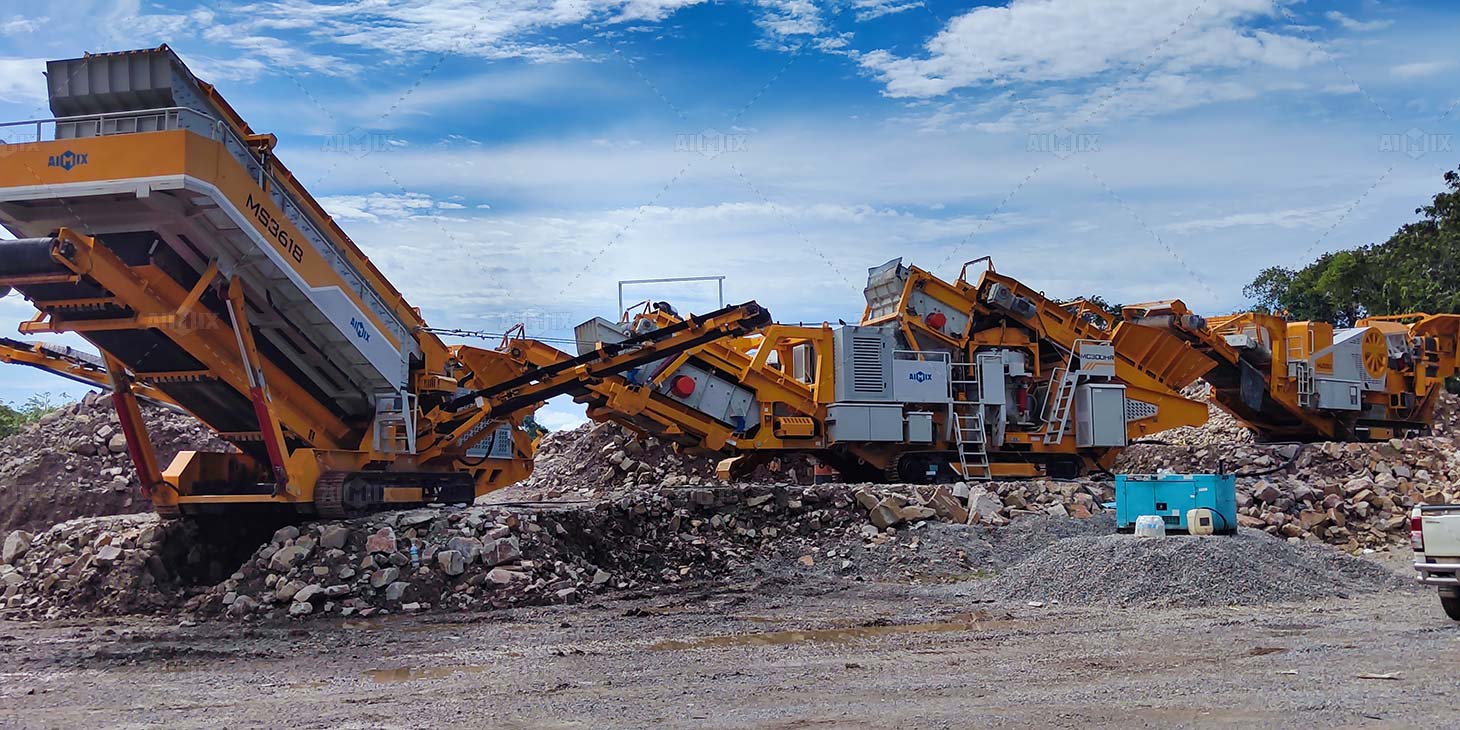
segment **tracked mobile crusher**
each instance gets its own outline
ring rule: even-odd
[[[864,318],[858,325],[810,327],[771,324],[750,336],[719,341],[655,364],[631,380],[609,384],[582,397],[594,418],[611,419],[688,447],[704,448],[726,455],[722,477],[781,454],[808,453],[855,479],[913,481],[976,478],[1070,477],[1109,467],[1128,440],[1174,427],[1204,423],[1206,406],[1178,393],[1212,367],[1210,362],[1178,338],[1158,329],[1120,322],[1083,302],[1059,304],[989,266],[975,282],[967,280],[967,267],[952,284],[896,259],[869,272]],[[581,342],[611,341],[628,333],[621,324],[600,320],[583,328]],[[675,321],[671,311],[649,313],[666,323]]]
[[[768,318],[752,303],[697,317],[573,357],[518,336],[492,349],[445,345],[274,154],[275,138],[252,130],[213,87],[196,79],[166,45],[157,49],[87,56],[46,65],[52,118],[0,126],[10,144],[0,147],[0,223],[19,240],[0,241],[0,294],[16,291],[34,304],[39,314],[20,328],[24,334],[78,333],[102,353],[104,369],[84,369],[87,380],[105,371],[138,477],[160,514],[225,513],[278,509],[338,517],[384,508],[440,501],[461,502],[524,477],[531,470],[532,438],[518,426],[547,396],[573,392],[645,360],[752,329]],[[170,464],[159,463],[136,405],[138,392],[185,408],[237,448],[230,452],[183,452]]]
[[[1288,321],[1275,315],[1252,312],[1209,318],[1194,315],[1180,299],[1130,305],[1122,312],[1128,320],[1164,330],[1186,341],[1213,362],[1206,379],[1212,386],[1212,400],[1267,441],[1383,440],[1429,434],[1440,394],[1460,368],[1460,315],[1418,313],[1360,319],[1352,328],[1337,328],[1326,322]]]

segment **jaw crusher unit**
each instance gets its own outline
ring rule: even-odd
[[[1122,312],[1128,320],[1163,329],[1191,344],[1216,364],[1206,378],[1212,386],[1212,400],[1267,441],[1378,441],[1427,434],[1445,381],[1460,372],[1460,315],[1416,313],[1361,319],[1351,328],[1336,328],[1326,322],[1290,321],[1275,315],[1250,312],[1206,319],[1191,312],[1181,300],[1167,300],[1126,306]]]
[[[544,371],[527,356],[541,357],[542,346],[520,337],[492,349],[445,345],[273,153],[276,138],[253,131],[211,86],[196,79],[169,48],[95,55],[47,64],[52,119],[0,126],[0,133],[34,129],[34,139],[0,148],[0,221],[18,240],[0,241],[0,294],[17,291],[40,311],[20,328],[27,335],[75,332],[99,350],[138,477],[158,512],[167,515],[281,510],[335,517],[432,502],[462,502],[529,474],[534,442],[520,426],[545,398],[634,366],[648,352],[673,353],[709,339],[740,334],[764,323],[766,315],[754,302],[695,319],[668,333],[557,361],[555,370]],[[238,449],[229,453],[183,452],[170,464],[159,464],[135,401],[151,393],[190,412]]]
[[[1121,322],[1083,302],[1059,304],[990,268],[974,283],[963,273],[953,284],[896,260],[870,270],[865,315],[858,325],[807,327],[773,324],[748,337],[716,341],[582,396],[592,418],[610,419],[685,447],[708,449],[727,456],[720,473],[726,478],[779,454],[806,453],[856,479],[912,481],[1073,476],[1109,467],[1128,441],[1166,429],[1206,422],[1206,405],[1179,395],[1213,364],[1181,340],[1159,329]],[[600,319],[579,334],[579,342],[607,341],[644,327],[663,326],[676,320],[671,310],[659,308],[615,324]]]

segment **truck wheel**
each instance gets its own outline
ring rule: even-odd
[[[1449,618],[1456,621],[1460,621],[1460,597],[1453,597],[1441,596],[1440,600],[1442,607]]]

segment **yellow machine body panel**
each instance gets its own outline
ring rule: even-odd
[[[1206,379],[1213,385],[1212,400],[1268,441],[1378,440],[1422,434],[1429,430],[1438,396],[1446,381],[1457,373],[1456,339],[1460,339],[1460,315],[1407,314],[1361,319],[1353,327],[1337,328],[1327,322],[1287,321],[1278,316],[1253,311],[1208,319],[1193,314],[1180,299],[1131,305],[1124,309],[1125,320],[1162,329],[1180,338],[1216,363]]]

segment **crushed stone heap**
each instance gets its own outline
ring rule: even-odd
[[[196,612],[265,617],[322,615],[357,616],[436,609],[472,610],[579,601],[587,594],[610,589],[633,589],[691,579],[716,579],[748,564],[783,539],[866,522],[845,489],[749,486],[711,489],[670,489],[639,493],[587,507],[525,509],[482,505],[462,509],[426,508],[347,521],[282,528],[228,579],[191,605]]]
[[[77,517],[124,514],[150,510],[150,503],[143,498],[109,395],[92,393],[47,415],[19,433],[0,441],[0,533],[18,529],[34,532]],[[144,402],[141,409],[162,466],[165,467],[180,450],[228,450],[232,449],[191,416]]]
[[[1099,505],[1109,495],[1110,483],[1006,482],[971,486],[738,484],[718,487],[644,488],[595,503],[534,506],[486,505],[424,508],[357,519],[285,526],[274,532],[231,541],[231,551],[216,547],[219,525],[182,520],[163,523],[151,515],[81,518],[35,535],[17,531],[5,537],[0,576],[5,592],[0,618],[41,618],[138,613],[262,620],[438,611],[473,611],[579,601],[608,590],[656,591],[687,580],[700,584],[805,575],[917,581],[1003,568],[1065,538],[1107,536],[1115,527],[1109,511]],[[1326,547],[1263,539],[1289,549],[1333,551]]]
[[[1233,536],[1141,538],[1130,535],[1079,536],[1052,543],[1004,572],[984,590],[990,598],[1053,601],[1070,604],[1155,607],[1248,605],[1333,598],[1404,588],[1409,583],[1378,564],[1354,558],[1322,546],[1282,541],[1258,531],[1243,529]]]
[[[776,554],[809,567],[821,560],[834,571],[853,569],[849,556],[865,554],[938,521],[999,526],[1026,514],[1061,519],[1100,512],[1099,497],[1108,485],[1020,482],[977,487],[970,496],[978,512],[971,518],[952,496],[954,488],[871,485],[738,485],[698,488],[643,488],[593,505],[528,508],[482,505],[465,508],[426,508],[359,519],[282,528],[229,578],[189,605],[190,611],[212,615],[279,617],[322,615],[355,616],[434,610],[475,610],[576,601],[608,589],[643,589],[690,580],[719,580]],[[951,554],[968,554],[977,543],[966,533],[943,535]]]

